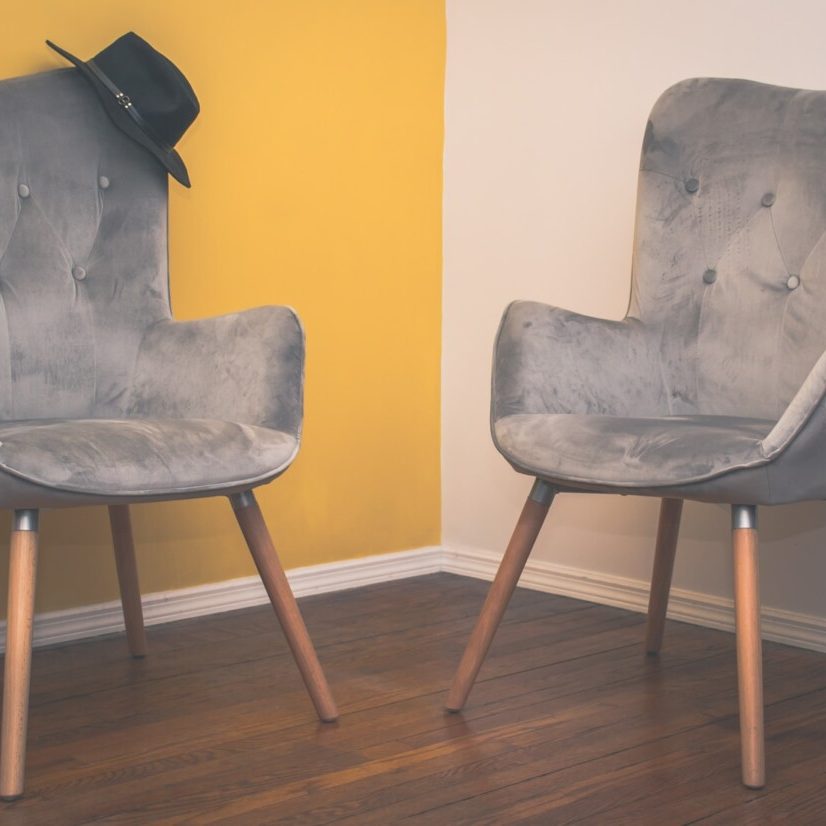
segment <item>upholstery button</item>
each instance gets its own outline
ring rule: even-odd
[[[686,180],[684,185],[687,192],[692,194],[696,193],[699,189],[700,184],[698,179],[694,178],[690,178]]]
[[[110,186],[110,181],[108,177],[102,175],[99,178],[99,187],[104,190],[108,189]]]
[[[786,285],[789,290],[793,290],[797,288],[800,284],[800,279],[798,275],[792,274],[787,279]]]
[[[703,275],[703,279],[704,283],[708,284],[712,284],[716,281],[717,277],[716,270],[712,269],[707,269]]]
[[[72,269],[72,275],[76,280],[81,281],[85,279],[87,274],[84,268],[76,265]]]
[[[775,197],[774,193],[767,193],[762,196],[761,202],[762,206],[767,207],[771,207],[775,201]]]
[[[30,188],[25,184],[18,184],[18,193],[21,198],[28,198],[30,195]]]

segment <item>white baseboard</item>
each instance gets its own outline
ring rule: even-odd
[[[488,550],[433,546],[293,569],[286,573],[296,597],[342,590],[441,571],[488,580],[492,580],[502,556]],[[641,612],[647,611],[649,584],[644,581],[529,559],[519,585],[523,587]],[[145,595],[143,599],[144,620],[148,626],[264,604],[269,600],[259,578],[253,576],[194,587]],[[115,601],[39,615],[35,618],[34,644],[39,647],[123,631],[123,621],[120,603]],[[826,618],[767,607],[762,610],[762,630],[765,639],[826,653]],[[734,631],[733,600],[675,588],[670,595],[668,616],[673,619],[726,631]],[[5,641],[5,621],[0,626],[0,640]]]
[[[349,589],[391,580],[440,572],[443,549],[439,547],[426,547],[413,550],[384,554],[287,570],[287,576],[296,597]],[[245,608],[268,603],[268,597],[258,575],[171,591],[146,594],[142,599],[145,625],[153,625]],[[120,601],[93,605],[36,615],[34,626],[34,646],[39,647],[123,631],[123,618]],[[0,622],[0,652],[5,644],[5,622]]]
[[[518,584],[522,587],[645,613],[648,606],[649,582],[530,559]],[[826,653],[826,618],[763,606],[761,613],[762,635],[764,639]],[[669,597],[668,618],[728,632],[734,632],[734,600],[673,587]],[[442,565],[442,571],[489,580],[493,579],[502,555],[479,549],[453,548],[445,550]]]

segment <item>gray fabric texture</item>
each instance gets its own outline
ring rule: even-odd
[[[157,160],[111,125],[95,93],[73,68],[0,82],[0,472],[0,507],[21,507],[183,497],[235,491],[273,479],[292,462],[301,435],[305,335],[296,316],[288,307],[266,307],[200,321],[174,322],[169,303],[167,255],[167,173]]]
[[[505,312],[495,346],[492,403],[492,433],[497,447],[518,470],[543,477],[560,488],[671,495],[703,500],[764,504],[826,498],[825,454],[826,328],[822,322],[826,298],[826,93],[783,88],[741,80],[695,79],[676,84],[662,95],[651,113],[642,149],[629,311],[622,322],[595,319],[533,302],[515,302]]]
[[[291,462],[297,449],[297,439],[280,431],[219,420],[186,418],[182,419],[129,419],[35,420],[0,423],[0,469],[33,483],[66,491],[104,495],[113,491],[130,496],[175,495],[180,489],[190,492],[219,490],[228,486],[254,484],[279,472]]]

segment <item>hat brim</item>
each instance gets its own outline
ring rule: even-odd
[[[192,187],[185,164],[179,154],[172,147],[168,150],[156,143],[133,119],[111,93],[88,67],[86,63],[47,39],[47,45],[73,64],[96,91],[108,116],[115,126],[154,155],[164,166],[173,177],[186,187]]]

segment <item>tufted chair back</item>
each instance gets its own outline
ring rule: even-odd
[[[681,82],[665,92],[652,111],[642,149],[630,317],[642,320],[656,338],[669,412],[750,416],[775,420],[785,408],[826,346],[826,94],[735,80],[703,79]]]
[[[111,124],[94,92],[75,70],[69,69],[0,82],[0,390],[0,419],[121,417],[128,406],[127,388],[143,334],[150,325],[170,317],[167,271],[167,177],[164,168]]]

